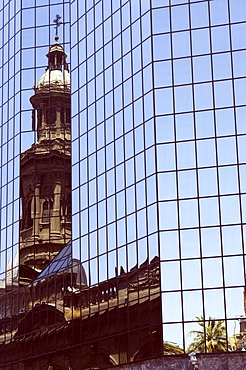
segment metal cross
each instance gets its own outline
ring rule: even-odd
[[[61,16],[58,14],[56,14],[56,17],[53,22],[57,25],[54,27],[56,31],[56,35],[58,35],[58,27],[60,26],[61,22],[60,23]]]

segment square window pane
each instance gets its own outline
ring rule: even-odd
[[[202,196],[217,195],[218,193],[217,173],[217,172],[216,168],[209,168],[207,169],[199,169],[198,174],[199,191],[199,195]]]
[[[246,51],[237,51],[232,53],[233,57],[233,67],[234,77],[245,77],[246,73]]]
[[[227,166],[225,167],[219,167],[219,180],[220,194],[222,195],[227,194],[238,193],[239,190],[238,185],[238,171],[236,166]]]
[[[203,2],[199,3],[197,3],[191,4],[190,8],[191,12],[191,27],[194,28],[207,27],[209,23],[208,16],[208,4]]]
[[[176,166],[175,161],[175,149],[174,144],[165,144],[163,145],[158,145],[157,148],[157,170],[160,171],[172,170],[175,169]]]
[[[201,317],[203,314],[203,299],[201,291],[194,291],[190,292],[185,292],[183,293],[184,313],[184,320],[190,321],[194,320],[195,317]]]
[[[158,62],[154,63],[154,83],[155,87],[164,87],[172,85],[171,61],[165,61],[163,62]],[[150,68],[149,67],[147,71],[149,75],[148,77],[146,73],[147,82],[149,80],[152,75]],[[150,83],[148,87],[152,88],[152,83]],[[146,82],[144,79],[144,83],[146,87]]]
[[[167,173],[162,173],[158,174],[158,192],[159,200],[168,200],[177,198],[176,181],[176,175],[174,172],[171,172]]]
[[[216,164],[215,149],[215,141],[212,139],[209,139],[205,140],[201,140],[197,141],[197,150],[198,162],[198,166],[201,167],[213,166]]]
[[[233,224],[238,223],[241,221],[240,220],[239,197],[237,196],[224,196],[220,198],[221,210],[221,220],[222,224]]]
[[[213,57],[213,76],[215,80],[225,79],[228,78],[232,78],[231,59],[231,54],[229,53],[223,53],[221,54],[214,54]]]
[[[159,221],[160,229],[165,230],[176,229],[178,225],[177,220],[177,204],[176,200],[171,202],[160,202],[159,205]]]
[[[211,228],[202,228],[201,231],[201,237],[202,253],[203,257],[208,257],[217,256],[221,255],[221,232],[219,227],[213,227]]]
[[[195,102],[195,109],[198,110],[210,109],[213,108],[212,85],[211,83],[206,83],[202,84],[198,84],[194,86]]]
[[[192,111],[193,109],[193,90],[191,85],[187,86],[176,87],[174,88],[175,98],[175,110],[177,113],[182,112]]]
[[[180,266],[179,262],[161,262],[161,287],[162,291],[165,291],[176,290],[180,289]]]
[[[209,317],[213,317],[218,319],[222,319],[226,316],[224,311],[225,307],[224,297],[224,293],[222,289],[213,289],[209,290],[205,290],[204,292],[205,308],[205,317],[208,321]],[[212,276],[211,272],[210,270],[210,275]]]
[[[183,341],[183,325],[179,324],[165,324],[167,325],[163,325],[163,330],[164,350],[164,354],[169,354],[169,350],[168,352],[165,352],[165,343],[169,344],[169,343],[173,344],[174,343],[178,343],[182,349],[184,348]]]
[[[215,82],[214,84],[215,98],[215,107],[218,108],[224,107],[231,106],[233,105],[232,88],[232,82],[230,81],[223,81],[219,82]]]
[[[178,180],[179,194],[179,198],[192,198],[197,196],[197,184],[196,171],[192,170],[188,170],[190,171],[178,171]]]
[[[228,6],[225,6],[225,4],[222,0],[222,2],[215,1],[217,2],[211,2],[209,5],[210,10],[211,22],[212,25],[216,25],[228,23]]]
[[[188,113],[186,114],[177,114],[176,117],[176,138],[179,142],[180,139],[181,141],[185,140],[194,139],[194,116],[192,113]]]
[[[179,211],[180,223],[180,227],[183,228],[198,227],[198,204],[196,199],[192,199],[194,200],[183,200],[179,201]]]
[[[174,73],[174,79],[175,85],[190,83],[192,82],[191,71],[191,62],[190,58],[186,58],[184,59],[178,59],[173,61]]]
[[[225,285],[228,286],[244,286],[245,284],[244,271],[243,265],[244,266],[243,258],[238,256],[236,257],[225,257],[224,260],[224,267]],[[233,274],[230,272],[233,271]]]
[[[190,142],[178,143],[177,146],[178,168],[179,169],[186,169],[196,167],[195,156],[195,146],[193,141]]]
[[[222,262],[221,258],[208,258],[204,259],[203,259],[202,263],[203,269],[203,279],[204,287],[206,288],[221,287],[223,286],[222,273]]]
[[[182,285],[183,289],[200,289],[201,287],[201,261],[199,260],[186,260],[182,261]]]
[[[161,260],[174,259],[178,259],[179,257],[179,236],[177,231],[166,231],[160,233],[160,256]]]
[[[195,117],[196,123],[195,125],[196,129],[196,134],[197,138],[213,137],[214,135],[214,112],[212,111],[206,111],[204,112],[199,112],[195,113]]]
[[[178,32],[172,34],[173,50],[173,57],[176,58],[181,57],[190,56],[190,36],[189,32]]]
[[[235,135],[235,124],[234,113],[234,109],[220,109],[215,111],[216,115],[216,132],[217,136]]]
[[[170,37],[167,33],[166,35],[159,35],[153,36],[153,51],[154,59],[155,61],[160,60],[169,59],[170,57]]]
[[[223,165],[228,164],[235,163],[237,162],[236,153],[236,146],[235,139],[234,137],[231,137],[227,138],[219,138],[217,142],[218,150],[218,161],[219,165]]]
[[[156,117],[156,125],[155,123],[156,129],[156,139],[157,143],[161,143],[170,142],[174,141],[174,120],[172,115],[168,116],[160,117]]]
[[[246,104],[246,96],[245,92],[246,86],[246,79],[244,78],[240,79],[238,79],[234,81],[235,95],[235,99],[236,105],[241,105]]]
[[[211,53],[210,52],[210,45],[209,32],[208,28],[204,28],[206,29],[194,30],[192,32],[192,50],[194,55],[198,55]]]
[[[188,6],[186,5],[182,6],[171,7],[172,27],[172,31],[177,31],[184,30],[189,28],[189,17]]]
[[[158,9],[153,9],[152,14],[153,33],[155,34],[169,32],[170,28],[170,24],[169,9],[167,8],[162,8]]]
[[[222,235],[223,253],[226,255],[241,254],[242,252],[242,234],[241,227],[239,226],[226,226],[222,227]]]
[[[222,26],[218,27],[214,27],[210,30],[212,30],[212,49],[213,53],[217,52],[228,51],[230,50],[230,46],[229,27],[227,26]]]
[[[181,246],[181,258],[191,258],[200,257],[200,240],[199,230],[197,229],[193,229],[189,230],[181,230],[180,234]]]
[[[171,88],[167,88],[163,89],[156,89],[155,92],[155,107],[156,113],[157,115],[168,114],[173,113],[173,92]],[[145,103],[145,106],[147,106],[147,103]]]
[[[211,57],[209,56],[199,56],[193,58],[193,68],[194,78],[194,82],[201,82],[210,81],[212,80],[211,65]]]
[[[241,37],[239,36],[242,35],[245,31],[246,33],[246,24],[244,23],[240,23],[242,24],[236,24],[231,26],[232,34],[232,45],[233,49],[245,49],[246,45],[246,41]],[[229,51],[229,48],[228,49]]]
[[[232,287],[234,288],[228,288],[225,290],[226,302],[226,307],[227,317],[228,319],[233,318],[232,320],[228,320],[227,323],[229,331],[229,336],[230,334],[231,333],[240,333],[240,320],[236,319],[235,321],[235,316],[236,318],[240,317],[244,317],[244,298],[242,292],[242,287],[238,288]],[[245,325],[245,321],[243,320],[242,319],[241,325]],[[237,302],[237,306],[235,309],[235,305],[234,302]]]
[[[178,322],[182,320],[181,311],[181,296],[180,292],[172,292],[168,293],[163,293],[162,295],[163,315],[163,322]],[[173,311],[171,308],[172,306],[173,308],[173,304],[175,307]],[[162,267],[165,268],[165,267],[166,266]]]
[[[200,218],[201,226],[211,226],[218,225],[219,223],[219,217],[218,202],[218,198],[214,197],[215,198],[208,198],[200,199]]]

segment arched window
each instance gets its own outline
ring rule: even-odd
[[[25,215],[26,215],[25,219],[24,226],[25,229],[29,228],[33,226],[33,220],[31,216],[32,200],[32,198],[29,198],[26,203]]]
[[[52,216],[53,210],[53,200],[51,199],[46,199],[43,203],[42,221],[43,222],[47,223],[50,222],[50,217]]]
[[[61,107],[60,113],[61,121],[61,125],[65,125],[70,124],[71,118],[71,112],[70,108],[67,108]]]
[[[42,110],[40,109],[38,109],[37,113],[38,127],[39,129],[42,125]]]
[[[64,119],[65,121],[64,112],[64,107],[61,107],[60,110],[60,119],[61,125],[64,125]]]
[[[72,213],[71,210],[71,197],[67,196],[64,196],[61,200],[61,209],[62,219],[66,222],[71,222]]]
[[[51,107],[46,109],[46,123],[48,126],[53,125],[55,124],[56,120],[56,109],[55,107]]]
[[[66,108],[66,123],[69,123],[70,125],[71,117],[71,109],[70,108]]]

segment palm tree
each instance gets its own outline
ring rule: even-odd
[[[166,341],[163,343],[164,349],[164,355],[168,355],[183,354],[184,352],[184,350],[175,343],[173,342]]]
[[[195,351],[196,352],[221,352],[227,350],[226,329],[224,325],[224,321],[222,320],[217,321],[211,317],[206,322],[202,316],[200,317],[196,317],[196,321],[198,321],[198,324],[201,328],[201,330],[193,330],[189,332],[189,336],[195,334],[194,340],[189,346],[187,350],[189,352]]]

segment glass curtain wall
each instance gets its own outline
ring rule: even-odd
[[[0,183],[0,224],[1,228],[0,239],[0,368],[30,369],[34,366],[41,366],[36,368],[47,368],[53,360],[49,362],[48,349],[44,355],[48,362],[42,365],[42,361],[38,361],[39,365],[34,365],[36,356],[34,348],[26,342],[20,350],[16,350],[20,339],[24,337],[35,343],[34,339],[29,339],[40,334],[41,327],[51,325],[56,326],[57,321],[52,318],[52,312],[47,323],[47,317],[40,317],[39,329],[35,324],[35,313],[25,315],[35,307],[42,303],[41,295],[32,294],[32,288],[28,283],[32,282],[45,266],[40,266],[35,262],[33,271],[27,263],[25,272],[33,273],[26,281],[21,279],[26,277],[20,267],[20,251],[22,247],[23,229],[28,229],[31,235],[26,235],[26,240],[34,239],[29,252],[34,258],[37,253],[36,246],[41,243],[36,237],[44,226],[46,214],[37,216],[37,208],[32,204],[37,203],[37,193],[33,191],[35,180],[40,174],[34,171],[38,168],[36,161],[37,127],[39,121],[37,113],[33,113],[33,107],[29,101],[30,97],[35,95],[35,89],[48,64],[46,56],[50,47],[55,41],[54,19],[57,13],[62,17],[62,26],[59,31],[59,41],[69,54],[70,44],[69,1],[28,0],[30,1],[0,0],[0,112],[0,160],[1,164]],[[28,192],[34,196],[28,200],[25,207],[23,203],[26,199],[21,189],[21,177],[25,172],[29,179]],[[23,169],[23,156],[28,155],[33,152],[33,164]],[[38,338],[35,345],[37,349],[44,348]],[[46,104],[47,116],[51,117],[50,110],[50,104]],[[47,260],[51,259],[52,249],[48,247]],[[57,307],[56,297],[53,297],[52,306]],[[44,241],[48,246],[50,236]],[[40,228],[36,228],[36,221],[40,224]],[[49,297],[46,301],[48,307]],[[32,324],[27,324],[28,319]]]
[[[71,71],[72,81],[71,90],[72,112],[72,161],[73,257],[82,262],[87,276],[89,292],[99,292],[96,301],[91,303],[91,309],[87,320],[91,320],[91,330],[87,338],[92,347],[96,341],[98,353],[93,353],[93,346],[90,352],[90,357],[102,357],[109,351],[111,365],[128,362],[163,354],[160,296],[157,187],[156,161],[153,104],[152,65],[150,7],[149,1],[114,1],[71,1]],[[86,322],[89,308],[85,307],[74,312]]]
[[[18,265],[19,221],[21,217],[20,190],[19,178],[20,174],[20,154],[31,147],[37,140],[35,131],[32,126],[32,107],[29,100],[34,93],[33,87],[37,84],[44,72],[47,65],[46,55],[50,46],[54,41],[55,32],[53,20],[58,12],[63,17],[63,24],[59,33],[60,42],[69,50],[70,46],[69,1],[54,1],[52,5],[48,1],[29,1],[17,2],[10,0],[0,2],[0,30],[1,44],[0,55],[1,59],[0,74],[1,82],[0,86],[1,100],[1,173],[0,179],[1,183],[1,248],[0,269],[1,279],[4,279],[7,270],[11,278],[13,273],[12,268]]]
[[[115,268],[122,266],[125,271],[159,255],[158,247],[157,206],[156,189],[157,185],[153,104],[152,68],[150,29],[150,10],[148,1],[144,2],[114,1],[83,2],[73,1],[71,5],[72,21],[71,29],[72,37],[71,63],[72,85],[72,123],[73,191],[73,240],[75,256],[83,261],[91,285],[115,277]]]
[[[71,44],[73,146],[73,252],[82,261],[91,285],[115,277],[115,267],[129,272],[132,267],[158,256],[161,262],[162,315],[164,354],[176,354],[193,349],[204,352],[242,348],[239,338],[243,333],[245,270],[244,244],[245,140],[245,43],[242,35],[246,26],[246,6],[243,0],[148,0],[140,1],[115,0],[113,1],[71,1]],[[217,331],[216,344],[199,345],[199,329],[203,338],[211,326],[215,326]]]
[[[24,1],[2,0],[0,4],[0,116],[0,159],[1,163],[0,186],[1,227],[0,242],[0,344],[0,364],[5,368],[31,368],[35,358],[37,368],[101,368],[167,354],[173,355],[191,351],[212,352],[244,349],[245,321],[245,254],[244,250],[246,174],[245,128],[246,90],[246,42],[244,37],[246,26],[246,5],[244,0],[33,0]],[[25,287],[20,287],[19,277],[20,221],[23,216],[23,199],[20,195],[21,155],[37,142],[36,125],[29,100],[47,66],[46,55],[54,43],[56,14],[60,14],[59,42],[69,56],[71,79],[72,177],[72,241],[53,261],[49,269],[38,268],[41,275],[30,278]],[[71,206],[60,203],[60,210],[54,205],[60,190],[55,192],[52,201],[45,197],[40,222],[47,223],[53,211],[65,225],[70,220]],[[13,343],[22,343],[21,353],[26,353],[25,361],[19,358]],[[74,268],[56,280],[66,263]],[[53,120],[53,110],[48,107],[47,125]],[[31,218],[35,221],[36,209],[29,204]],[[46,328],[53,325],[54,331],[43,333],[43,321]],[[212,333],[213,341],[203,342]],[[55,290],[44,294],[51,285]]]
[[[0,18],[1,48],[0,53],[1,63],[0,70],[1,85],[0,89],[1,99],[1,127],[0,131],[1,139],[1,174],[0,178],[1,186],[1,220],[0,265],[0,284],[1,294],[5,291],[6,285],[6,281],[9,277],[10,281],[10,285],[17,285],[19,280],[12,281],[11,277],[15,274],[14,268],[14,256],[18,253],[19,230],[19,175],[20,167],[19,163],[20,147],[20,137],[21,131],[20,127],[21,117],[20,97],[21,93],[20,86],[21,64],[20,17],[19,10],[19,6],[12,3],[10,8],[10,2],[6,3],[5,7],[1,3]]]
[[[159,240],[161,263],[163,325],[164,341],[174,342],[187,351],[193,349],[203,352],[213,352],[241,348],[242,343],[237,339],[239,334],[244,335],[242,324],[245,313],[244,300],[245,272],[244,228],[245,218],[245,126],[244,121],[245,101],[245,43],[241,35],[246,26],[246,5],[244,1],[227,0],[217,1],[189,1],[174,0],[170,2],[153,1],[151,14],[152,26],[153,75],[155,127],[158,182],[157,188]],[[201,341],[206,334],[207,344]],[[215,339],[213,344],[209,336]]]

